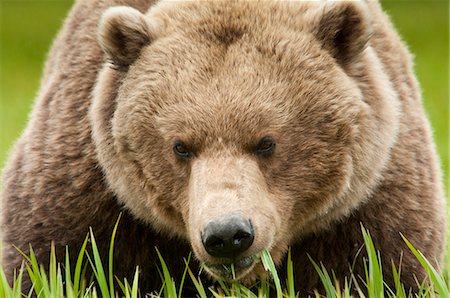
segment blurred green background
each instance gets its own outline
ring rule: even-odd
[[[9,150],[22,131],[26,124],[28,114],[32,106],[32,102],[38,90],[39,82],[46,54],[73,1],[59,0],[48,1],[32,0],[27,1],[19,0],[1,0],[0,5],[1,34],[0,45],[0,133],[0,167],[2,166]],[[445,183],[448,190],[449,150],[448,145],[449,109],[449,4],[446,0],[437,1],[383,1],[383,5],[411,50],[416,55],[416,69],[423,91],[425,108],[431,120],[437,145],[445,173]]]

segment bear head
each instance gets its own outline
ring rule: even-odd
[[[196,1],[178,2],[161,1],[144,14],[130,7],[115,7],[107,10],[100,21],[98,40],[108,59],[98,77],[89,114],[98,161],[104,172],[108,185],[122,203],[139,219],[148,223],[159,232],[189,241],[196,256],[213,276],[232,278],[228,265],[234,263],[235,278],[245,280],[256,279],[262,270],[253,260],[266,248],[277,264],[281,261],[290,244],[303,235],[325,229],[360,206],[375,187],[395,141],[398,124],[398,98],[374,50],[370,47],[371,25],[370,15],[364,3],[352,1],[344,2]]]

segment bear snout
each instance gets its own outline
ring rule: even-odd
[[[206,156],[197,158],[192,161],[188,195],[189,208],[186,220],[188,228],[190,242],[197,258],[211,276],[228,279],[240,279],[250,276],[256,265],[255,261],[263,250],[273,250],[277,235],[281,224],[279,210],[275,204],[276,200],[268,191],[266,182],[257,162],[252,158],[245,156],[229,156],[219,158]]]
[[[202,244],[209,255],[219,258],[225,258],[234,259],[246,251],[253,243],[255,237],[254,233],[254,229],[250,219],[247,219],[239,215],[233,215],[229,216],[224,216],[213,220],[208,223],[201,233]]]

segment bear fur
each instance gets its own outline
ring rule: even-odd
[[[392,285],[391,261],[401,265],[402,282],[412,290],[427,275],[401,239],[400,232],[437,267],[442,263],[445,234],[445,203],[437,158],[409,53],[376,1],[358,2],[193,1],[183,2],[131,0],[77,0],[51,50],[44,72],[40,91],[26,129],[13,150],[4,172],[1,215],[3,250],[2,263],[10,279],[23,260],[14,246],[28,253],[30,243],[41,263],[47,264],[52,241],[61,260],[67,244],[73,252],[80,247],[91,226],[101,251],[106,254],[113,226],[122,212],[115,247],[115,275],[130,278],[139,264],[142,291],[158,290],[161,286],[154,247],[158,247],[175,279],[180,277],[184,268],[183,258],[193,249],[195,260],[191,266],[204,265],[210,276],[227,275],[218,269],[226,260],[210,256],[202,245],[202,231],[209,222],[234,214],[248,218],[254,230],[254,240],[251,246],[232,262],[256,255],[268,248],[277,265],[283,269],[287,250],[291,247],[296,283],[304,294],[320,287],[320,280],[307,256],[321,262],[342,281],[349,275],[349,266],[355,259],[354,272],[364,276],[361,224],[371,233],[376,247],[381,251],[385,279]],[[238,268],[237,278],[248,284],[265,276],[260,263]]]

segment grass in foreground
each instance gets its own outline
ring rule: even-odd
[[[113,275],[113,259],[114,241],[118,224],[116,224],[112,234],[108,261],[106,265],[101,259],[92,230],[87,236],[79,253],[74,268],[69,261],[69,251],[66,247],[66,258],[63,264],[56,262],[55,250],[52,245],[48,274],[38,262],[32,248],[29,255],[23,254],[26,261],[17,274],[13,285],[8,284],[3,270],[0,266],[0,297],[66,297],[70,298],[79,297],[102,297],[106,298],[123,297],[129,298],[146,297],[165,297],[176,298],[183,297],[183,287],[188,274],[196,288],[198,297],[247,297],[251,298],[275,296],[279,298],[286,297],[304,297],[305,293],[296,291],[296,286],[301,288],[301,285],[295,285],[293,267],[289,251],[287,266],[287,279],[284,284],[279,278],[277,270],[268,251],[263,251],[259,260],[270,274],[270,281],[261,281],[256,287],[248,288],[237,282],[228,283],[224,281],[219,281],[220,287],[205,289],[200,276],[193,273],[189,267],[190,256],[185,261],[186,265],[184,273],[180,282],[174,281],[159,251],[156,249],[161,265],[160,269],[163,286],[158,293],[139,293],[139,270],[137,266],[133,280],[121,280]],[[333,278],[323,265],[312,261],[325,289],[326,297],[339,298],[350,298],[355,291],[359,297],[375,298],[382,297],[450,297],[450,286],[448,278],[448,267],[442,276],[420,252],[416,250],[408,240],[404,238],[405,242],[428,273],[430,284],[421,283],[419,293],[412,295],[406,292],[400,281],[400,274],[395,266],[392,267],[395,279],[395,289],[389,289],[383,280],[380,253],[376,251],[369,233],[362,227],[362,232],[368,257],[365,261],[365,276],[351,276],[341,284]],[[22,293],[21,282],[24,274],[28,274],[34,285],[28,293]],[[93,276],[89,278],[86,273],[88,266],[92,268]],[[317,292],[311,297],[323,297]],[[87,242],[91,241],[91,248],[87,249]],[[115,292],[118,287],[122,292]]]

